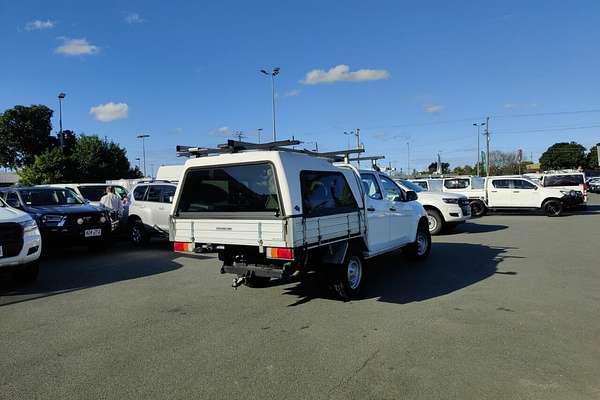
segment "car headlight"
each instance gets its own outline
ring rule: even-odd
[[[62,227],[64,224],[66,220],[66,216],[58,215],[54,215],[48,214],[50,215],[44,215],[41,219],[42,224],[50,226],[57,226]]]
[[[444,198],[442,199],[445,203],[450,204],[458,204],[459,200],[458,198]]]
[[[83,218],[78,218],[76,221],[78,225],[82,225],[84,222]]]
[[[20,222],[21,227],[22,225],[23,231],[24,233],[28,233],[36,231],[38,229],[37,224],[34,219],[31,219],[26,221]]]

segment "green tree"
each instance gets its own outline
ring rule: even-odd
[[[435,173],[437,170],[437,162],[433,162],[428,166],[428,170],[430,174],[433,173]],[[449,169],[450,165],[451,164],[442,162],[441,164],[442,168],[442,173],[445,174],[449,172],[451,170]]]
[[[586,164],[587,168],[592,169],[599,169],[600,167],[599,163],[598,162],[598,146],[600,146],[600,143],[597,143],[597,144],[591,147],[589,152],[586,157]]]
[[[542,155],[540,158],[540,169],[545,170],[572,169],[578,168],[576,167],[586,165],[585,147],[575,142],[566,143],[565,141],[560,143],[556,143],[548,148]]]
[[[35,156],[32,164],[24,168],[18,172],[20,178],[20,182],[25,185],[31,185],[72,182],[76,178],[76,173],[69,158],[63,152],[60,148],[57,147],[47,150],[40,154]]]
[[[126,150],[113,142],[104,141],[93,135],[81,135],[73,149],[71,159],[78,173],[78,182],[104,182],[107,180],[118,179],[129,176],[130,172],[130,165],[126,155]]]
[[[35,156],[42,153],[56,145],[56,139],[51,136],[51,119],[53,111],[44,105],[33,105],[29,107],[18,105],[13,108],[5,111],[0,116],[0,166],[14,168],[31,165],[34,161]]]

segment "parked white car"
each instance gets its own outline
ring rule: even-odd
[[[460,194],[429,191],[424,190],[422,186],[405,179],[396,179],[396,182],[406,191],[410,190],[415,191],[418,195],[418,202],[422,204],[427,213],[428,217],[429,230],[432,235],[436,235],[444,229],[448,230],[468,220],[471,216],[471,211],[468,198]]]
[[[128,223],[130,231],[130,239],[136,245],[142,245],[148,242],[152,235],[158,235],[167,236],[169,233],[169,217],[171,209],[171,204],[176,191],[177,185],[174,183],[166,181],[142,181],[134,186],[129,197],[129,212]]]
[[[37,278],[39,270],[38,260],[41,254],[42,243],[39,229],[34,219],[29,214],[8,206],[0,197],[0,270],[11,269],[15,279],[21,282],[30,282]]]
[[[485,186],[486,178],[475,176],[460,176],[458,177],[430,178],[428,179],[411,179],[410,181],[422,187],[428,191],[435,192],[454,193],[461,194],[467,197],[471,206],[471,217],[481,217],[485,212],[485,207],[484,203],[485,197]]]
[[[583,203],[583,194],[579,191],[542,186],[528,179],[517,176],[494,176],[487,178],[485,193],[485,198],[482,202],[484,214],[489,209],[495,210],[510,209],[536,209],[541,210],[548,216],[560,216],[566,208],[577,206]]]
[[[197,252],[201,244],[214,243],[223,263],[222,272],[235,274],[234,287],[244,283],[251,286],[264,284],[272,277],[280,278],[315,271],[326,277],[334,290],[343,298],[357,297],[364,279],[363,260],[401,248],[411,257],[422,260],[429,255],[431,244],[426,212],[418,202],[416,193],[405,191],[386,175],[376,171],[359,171],[348,163],[333,164],[332,159],[339,158],[330,153],[308,153],[272,145],[273,151],[245,151],[246,143],[230,142],[228,147],[220,146],[216,153],[229,151],[233,153],[190,159],[186,163],[173,205],[170,235],[175,251]],[[252,149],[269,148],[270,144],[248,146]],[[200,154],[207,154],[206,149],[199,149]]]

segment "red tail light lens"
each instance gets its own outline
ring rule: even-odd
[[[288,248],[267,248],[266,251],[267,258],[278,259],[292,260],[294,259],[293,250],[294,249]]]
[[[174,251],[183,252],[193,252],[192,243],[186,242],[174,242]]]

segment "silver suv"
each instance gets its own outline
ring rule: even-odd
[[[136,245],[142,245],[148,242],[151,236],[157,234],[163,236],[167,236],[169,232],[169,216],[173,199],[178,184],[168,181],[142,181],[134,186],[129,195],[129,214],[128,221],[130,229],[130,239]]]

